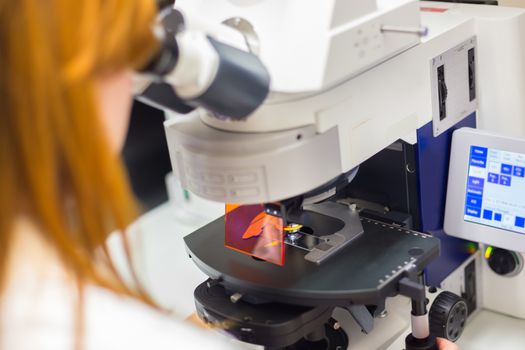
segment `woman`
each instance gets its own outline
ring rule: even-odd
[[[138,290],[129,290],[116,273],[104,244],[108,233],[118,228],[122,233],[136,214],[135,204],[118,154],[125,138],[131,103],[131,70],[144,64],[155,50],[157,43],[151,31],[156,11],[154,0],[0,0],[0,168],[0,277],[2,298],[0,336],[1,349],[110,349],[137,349],[220,348],[222,339],[218,337],[208,340],[177,324],[146,304],[149,300]]]
[[[0,333],[0,349],[150,349],[233,348],[211,332],[203,336],[198,331],[174,322],[149,305],[149,299],[138,289],[132,290],[118,277],[105,245],[107,234],[117,228],[121,233],[136,215],[135,204],[118,154],[125,138],[131,102],[131,71],[144,65],[158,46],[151,30],[156,13],[154,0],[0,0],[0,202],[0,292],[2,297]]]

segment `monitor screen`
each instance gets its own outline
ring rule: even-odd
[[[478,146],[470,146],[470,152],[464,216],[465,221],[476,223],[519,233],[525,235],[525,154],[516,153]]]

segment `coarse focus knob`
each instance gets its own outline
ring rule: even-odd
[[[440,293],[434,301],[429,311],[430,333],[435,336],[447,339],[451,341],[456,341],[461,335],[465,327],[468,314],[468,308],[464,299],[453,293],[446,291],[441,293]]]
[[[492,271],[499,275],[504,276],[510,276],[519,270],[520,266],[520,260],[516,253],[506,250],[499,248],[494,248],[488,259],[488,264]]]

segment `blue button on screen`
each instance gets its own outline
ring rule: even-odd
[[[525,226],[525,218],[520,217],[516,217],[515,220],[515,226],[517,227],[524,228]]]
[[[495,213],[494,216],[494,220],[500,222],[502,221],[502,214],[498,213]]]
[[[467,195],[466,204],[467,206],[472,207],[481,208],[482,206],[482,197],[480,196],[469,195],[468,197]]]
[[[467,187],[467,194],[471,195],[482,196],[483,194],[483,189],[469,187],[468,189]]]
[[[476,146],[471,146],[471,156],[479,157],[483,157],[486,158],[488,153],[488,148]]]
[[[466,215],[478,218],[482,217],[481,216],[481,210],[480,208],[476,208],[468,207],[467,205],[465,212]]]
[[[501,172],[502,174],[511,175],[512,173],[512,165],[506,164],[501,164]]]
[[[510,176],[502,175],[500,177],[500,184],[504,186],[511,186],[511,178]]]
[[[525,168],[523,167],[514,166],[513,169],[513,175],[516,177],[524,177],[525,175]]]
[[[497,184],[499,183],[499,174],[492,173],[488,173],[488,179],[487,177],[488,183],[492,183]]]
[[[468,183],[469,187],[478,188],[478,189],[483,187],[484,183],[484,179],[482,178],[473,177],[469,177],[468,179]]]
[[[470,161],[470,165],[473,166],[484,168],[486,168],[486,158],[484,158],[472,157]]]
[[[493,212],[489,210],[484,210],[483,213],[483,219],[489,220],[493,220],[492,219]]]

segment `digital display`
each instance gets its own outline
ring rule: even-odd
[[[464,217],[465,221],[476,223],[519,233],[525,234],[525,155],[511,152],[476,146],[470,146],[470,152]]]

